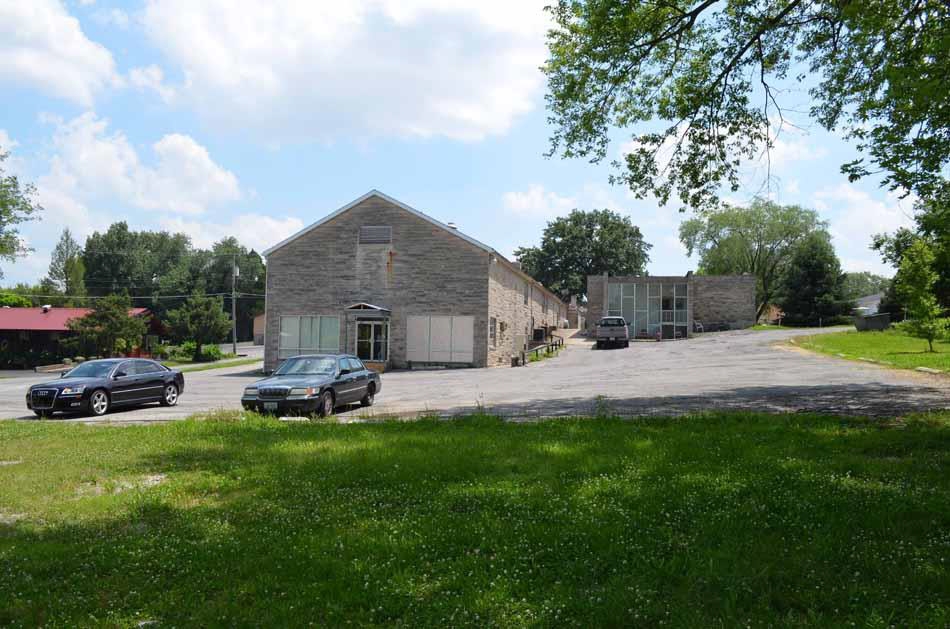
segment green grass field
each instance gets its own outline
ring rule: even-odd
[[[124,428],[0,421],[0,626],[132,626],[147,620],[158,626],[553,626],[730,627],[739,626],[946,627],[950,620],[950,412],[881,423],[821,416],[735,414],[647,420],[564,420],[512,425],[489,418],[373,424],[281,423],[236,413],[209,420]]]
[[[835,356],[841,354],[850,359],[871,359],[894,367],[912,369],[918,367],[925,367],[950,372],[950,342],[940,341],[934,343],[935,352],[929,352],[927,342],[901,333],[895,330],[859,332],[852,330],[841,332],[818,335],[795,339],[792,342],[804,348]]]

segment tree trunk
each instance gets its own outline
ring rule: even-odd
[[[201,357],[202,353],[202,345],[200,342],[196,342],[196,347],[195,352],[193,356],[193,362],[200,362]]]

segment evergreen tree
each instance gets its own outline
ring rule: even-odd
[[[223,308],[223,300],[219,297],[209,297],[197,292],[189,298],[180,308],[169,311],[167,315],[168,323],[174,337],[179,341],[195,341],[195,351],[193,359],[196,363],[202,359],[202,345],[221,342],[226,336],[231,327],[231,323]]]
[[[846,298],[844,276],[828,234],[822,231],[811,234],[794,248],[783,276],[779,304],[784,313],[782,321],[795,325],[825,325],[837,323],[853,309],[853,303]]]

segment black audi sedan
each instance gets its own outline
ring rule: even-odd
[[[55,412],[82,412],[101,417],[114,407],[126,406],[157,402],[165,406],[175,406],[184,388],[184,377],[180,371],[170,369],[155,361],[144,359],[102,359],[85,362],[62,374],[60,379],[30,386],[26,396],[26,404],[38,417],[49,417]]]
[[[381,379],[378,373],[366,368],[358,357],[345,354],[321,354],[317,355],[302,355],[286,359],[272,375],[245,388],[241,401],[244,409],[267,413],[328,416],[332,415],[335,407],[358,403],[370,407],[381,389]]]

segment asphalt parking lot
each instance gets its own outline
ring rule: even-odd
[[[587,343],[571,344],[560,356],[520,368],[473,369],[393,372],[383,375],[383,390],[372,409],[351,408],[339,411],[340,418],[468,414],[479,410],[508,417],[525,418],[613,413],[624,415],[673,415],[708,409],[775,411],[811,411],[856,415],[891,416],[913,411],[950,408],[950,378],[895,370],[806,353],[782,346],[780,342],[801,331],[736,331],[706,335],[685,341],[635,342],[628,349],[594,350]],[[186,374],[186,389],[177,407],[170,409],[155,405],[112,413],[100,421],[125,423],[169,420],[218,409],[238,409],[242,388],[260,377],[254,368],[244,366]],[[0,379],[0,418],[33,418],[23,405],[26,386],[49,378],[32,374],[20,377]],[[64,421],[91,421],[83,417]]]

